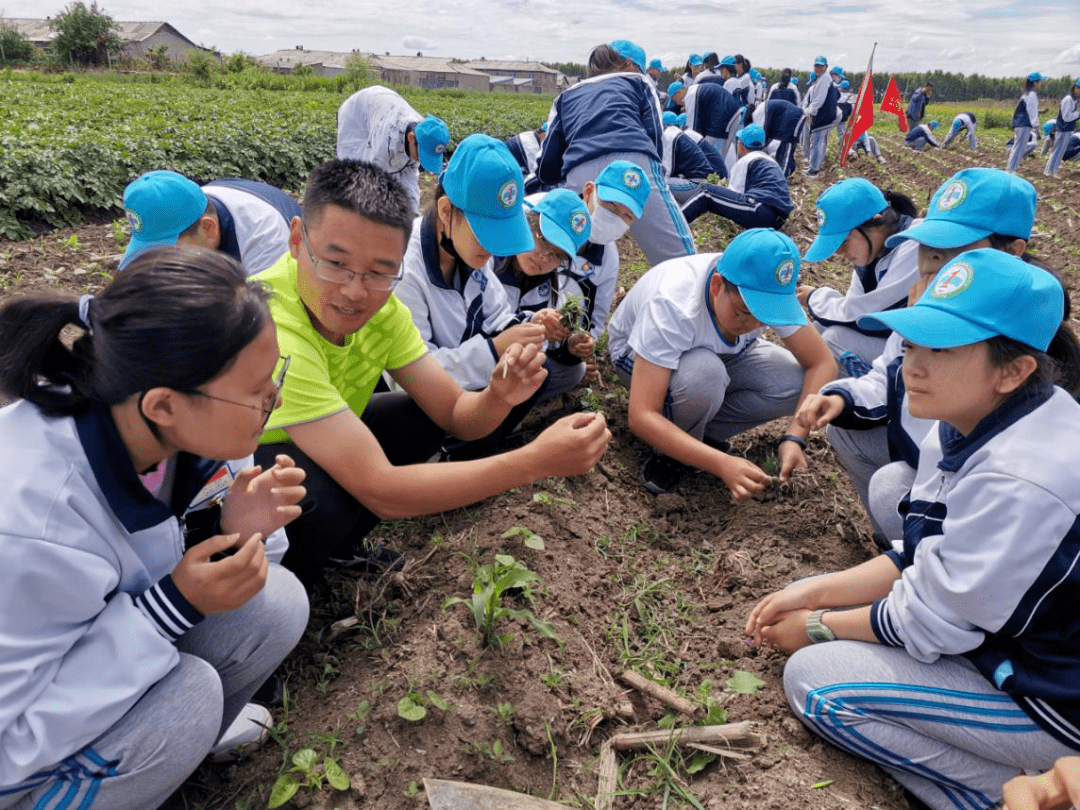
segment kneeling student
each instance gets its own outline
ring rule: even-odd
[[[630,431],[664,455],[652,455],[643,468],[643,482],[650,491],[661,492],[675,485],[682,470],[680,462],[720,477],[737,498],[746,498],[764,489],[771,477],[751,462],[716,448],[729,437],[765,422],[794,413],[799,403],[837,375],[837,367],[827,346],[808,322],[795,296],[800,257],[792,239],[772,229],[755,229],[739,234],[722,254],[702,254],[664,262],[651,269],[638,281],[616,309],[609,326],[610,355],[620,377],[630,390],[628,417]],[[780,479],[785,482],[793,470],[807,466],[804,453],[806,430],[793,421],[779,444]],[[780,338],[784,346],[758,339],[768,325]]]

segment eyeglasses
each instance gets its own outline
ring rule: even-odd
[[[264,415],[261,427],[265,427],[272,413],[276,408],[284,382],[291,360],[291,356],[284,356],[281,369],[274,379],[274,390],[272,396],[265,405],[256,405],[236,401],[213,395],[197,390],[185,393],[194,396],[200,396],[210,399],[262,411]]]
[[[532,252],[541,260],[553,269],[558,268],[568,263],[569,259],[563,251],[551,248],[543,236],[538,230],[534,229],[533,232],[535,246]]]
[[[368,271],[362,272],[351,270],[338,262],[316,257],[311,248],[306,227],[306,223],[302,223],[302,236],[305,247],[314,266],[316,276],[322,280],[338,284],[345,284],[351,282],[357,275],[368,289],[378,292],[391,292],[403,278],[400,274],[395,276]]]

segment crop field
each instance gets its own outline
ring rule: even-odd
[[[169,801],[166,810],[252,810],[269,807],[414,810],[428,807],[424,778],[452,779],[515,790],[584,810],[597,802],[604,743],[619,734],[709,723],[749,722],[754,746],[717,754],[661,743],[617,755],[612,810],[676,808],[719,810],[904,810],[909,806],[894,781],[807,733],[788,707],[782,688],[784,654],[748,644],[742,633],[749,611],[758,599],[796,579],[856,564],[876,554],[859,500],[822,434],[810,437],[807,472],[753,500],[734,502],[720,481],[703,474],[687,476],[677,490],[654,497],[639,484],[647,449],[626,426],[626,391],[602,356],[602,382],[538,409],[525,424],[527,438],[567,411],[603,410],[614,435],[609,451],[587,476],[545,479],[454,512],[379,525],[374,540],[402,551],[410,563],[400,579],[330,571],[326,588],[315,596],[307,635],[285,664],[287,702],[276,711],[271,743],[238,765],[203,765]],[[333,154],[335,111],[344,93],[225,91],[172,84],[14,79],[0,75],[7,116],[0,123],[0,296],[43,290],[76,293],[95,290],[113,274],[128,237],[117,205],[125,182],[146,169],[174,168],[201,180],[235,174],[263,178],[297,191],[310,167]],[[893,118],[880,115],[874,130],[888,161],[884,166],[863,158],[839,169],[832,136],[829,166],[820,178],[791,177],[794,210],[784,229],[804,251],[816,234],[815,199],[829,184],[848,175],[909,194],[922,211],[941,181],[965,166],[1005,166],[1008,128],[980,129],[978,152],[957,141],[948,149],[914,153],[903,146]],[[1065,163],[1063,182],[1045,178],[1037,155],[1020,166],[1039,191],[1038,219],[1030,250],[1061,272],[1072,290],[1080,284],[1080,163]],[[421,93],[409,96],[416,109],[446,118],[456,141],[473,130],[503,137],[534,126],[545,117],[551,97]],[[779,421],[735,437],[732,451],[764,465],[773,457],[786,422]],[[721,251],[737,231],[726,221],[704,216],[693,225],[699,251]],[[689,717],[624,683],[628,670],[650,679],[690,702]],[[851,267],[828,261],[802,267],[804,283],[846,288]],[[632,237],[619,242],[623,293],[648,268]],[[931,105],[927,114],[946,128],[962,105]],[[484,587],[501,573],[517,587]]]

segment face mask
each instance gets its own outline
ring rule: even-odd
[[[594,208],[590,210],[591,220],[591,229],[589,241],[595,244],[607,244],[614,243],[627,232],[630,224],[601,204],[598,198],[594,199]]]

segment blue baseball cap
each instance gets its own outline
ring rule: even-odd
[[[734,67],[736,64],[735,56],[731,55],[726,55],[720,60],[719,65],[721,66],[730,67]]]
[[[796,87],[799,83],[798,77],[796,76],[792,76],[790,80],[790,83],[796,85]]]
[[[646,57],[644,49],[629,40],[615,40],[608,45],[621,56],[632,61],[644,73],[646,69]]]
[[[815,59],[814,64],[816,66],[828,66],[828,62],[825,56],[819,56]]]
[[[1032,82],[1044,80],[1046,76],[1037,71],[1031,73],[1027,76],[1027,80]]]
[[[1075,87],[1080,87],[1080,78],[1078,78],[1074,84]]]
[[[717,268],[722,277],[738,287],[744,302],[751,313],[761,323],[772,326],[805,326],[808,322],[796,295],[800,260],[798,248],[788,236],[771,228],[756,228],[744,231],[732,239],[718,260]]]
[[[848,178],[833,185],[820,195],[816,203],[818,227],[818,234],[803,258],[811,262],[821,261],[832,255],[841,245],[853,229],[863,224],[888,207],[888,203],[881,191],[871,182],[862,178]]]
[[[121,270],[141,251],[150,247],[176,244],[180,234],[193,225],[207,211],[208,199],[198,184],[177,172],[160,170],[145,173],[128,184],[123,193],[123,203],[132,236],[119,265]]]
[[[672,97],[678,92],[684,88],[684,83],[680,81],[673,81],[667,88],[667,93],[669,97]]]
[[[954,131],[959,131],[964,125],[962,119],[957,118],[952,121],[951,129]]]
[[[660,59],[653,59],[649,62],[648,67],[650,69],[656,69],[662,71],[664,70],[662,62]]]
[[[928,125],[931,130],[935,130],[939,127],[939,122],[936,120],[931,120]]]
[[[662,113],[662,124],[666,127],[668,126],[677,125],[677,115],[674,111],[667,110]]]
[[[651,190],[650,183],[644,170],[635,163],[624,160],[614,160],[603,169],[597,177],[595,183],[598,197],[605,202],[618,203],[627,206],[636,217],[640,219]]]
[[[849,80],[843,79],[840,83],[840,87],[845,90],[849,90],[851,88],[851,84]]]
[[[1049,136],[1052,130],[1054,129],[1055,121],[1046,121],[1043,125],[1043,130],[1044,136]],[[1077,84],[1080,86],[1080,83]],[[1077,81],[1080,82],[1080,80]]]
[[[563,188],[550,191],[535,205],[530,208],[539,215],[539,228],[544,239],[561,250],[569,256],[574,256],[591,234],[591,222],[587,206],[579,196],[568,189]]]
[[[740,142],[747,148],[759,149],[765,146],[765,131],[759,124],[751,124],[740,129],[735,133]]]
[[[963,252],[945,265],[913,306],[859,317],[858,324],[865,328],[894,330],[912,343],[932,348],[948,348],[967,345],[1001,335],[1045,352],[1061,324],[1064,312],[1064,297],[1061,285],[1053,275],[1019,258],[992,248]]]
[[[908,239],[933,247],[945,249],[963,247],[997,233],[1016,238],[1029,239],[1036,216],[1037,196],[1035,187],[1027,180],[997,168],[966,168],[955,174],[939,187],[932,198],[925,218],[917,224],[888,238],[885,245],[891,248]]]
[[[843,71],[842,67],[838,65],[834,65],[830,70],[830,74],[834,74],[843,75]]]
[[[419,161],[422,167],[429,172],[437,176],[443,169],[445,151],[450,141],[450,132],[446,123],[437,117],[429,115],[416,124],[414,131]]]
[[[684,112],[677,115],[676,124],[681,128],[685,128],[687,123],[688,117],[687,113]]]
[[[535,244],[522,207],[523,185],[521,169],[504,142],[483,134],[473,134],[462,140],[455,150],[441,178],[443,188],[451,203],[463,212],[476,238],[485,251],[497,256],[508,256],[532,250]]]
[[[703,65],[703,59],[701,55],[695,53],[690,55],[689,62],[692,66]]]
[[[760,81],[762,77],[761,73],[755,68],[751,68],[749,72],[751,79],[755,82]]]

